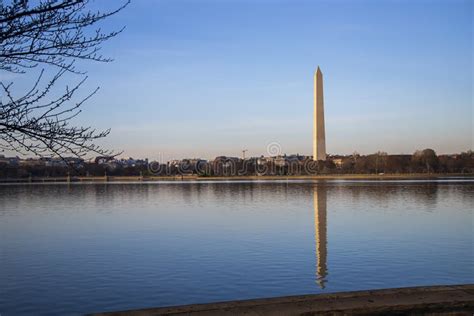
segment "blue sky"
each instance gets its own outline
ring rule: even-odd
[[[105,23],[107,29],[126,25],[125,32],[104,46],[104,53],[116,60],[111,64],[85,64],[90,76],[87,89],[99,85],[102,90],[84,106],[84,112],[76,122],[102,128],[112,128],[112,134],[100,144],[125,151],[124,156],[166,159],[190,157],[210,158],[220,154],[239,156],[243,148],[249,149],[249,155],[266,154],[267,143],[278,142],[285,153],[311,154],[312,116],[312,75],[317,66],[321,67],[324,77],[327,149],[329,153],[348,154],[353,152],[370,153],[380,150],[392,153],[411,153],[420,148],[431,147],[439,153],[458,152],[473,148],[473,109],[472,100],[473,48],[473,4],[469,1],[393,1],[195,0],[133,0],[129,7]],[[114,7],[118,2],[108,0],[94,3],[101,7]]]

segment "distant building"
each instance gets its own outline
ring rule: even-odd
[[[44,167],[46,166],[46,162],[45,160],[29,158],[24,160],[23,159],[19,160],[19,166],[30,167]]]
[[[342,165],[344,161],[344,157],[333,157],[335,158],[331,158],[331,160],[337,168],[341,168]]]
[[[95,158],[95,163],[98,164],[103,164],[115,159],[113,156],[99,156]]]

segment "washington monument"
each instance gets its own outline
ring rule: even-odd
[[[326,160],[325,128],[324,113],[323,83],[323,77],[319,65],[314,75],[314,99],[313,134],[313,160]]]

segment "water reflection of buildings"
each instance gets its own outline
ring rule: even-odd
[[[316,186],[314,189],[314,211],[315,231],[316,253],[317,267],[316,274],[316,278],[317,282],[322,289],[326,288],[325,287],[327,272],[327,196],[326,187]]]

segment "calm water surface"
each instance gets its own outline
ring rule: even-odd
[[[0,312],[1,316],[18,315],[73,315],[91,312],[288,295],[423,285],[467,283],[474,283],[473,225],[474,181],[457,180],[432,182],[405,181],[367,182],[247,182],[167,183],[6,185],[0,186]]]

